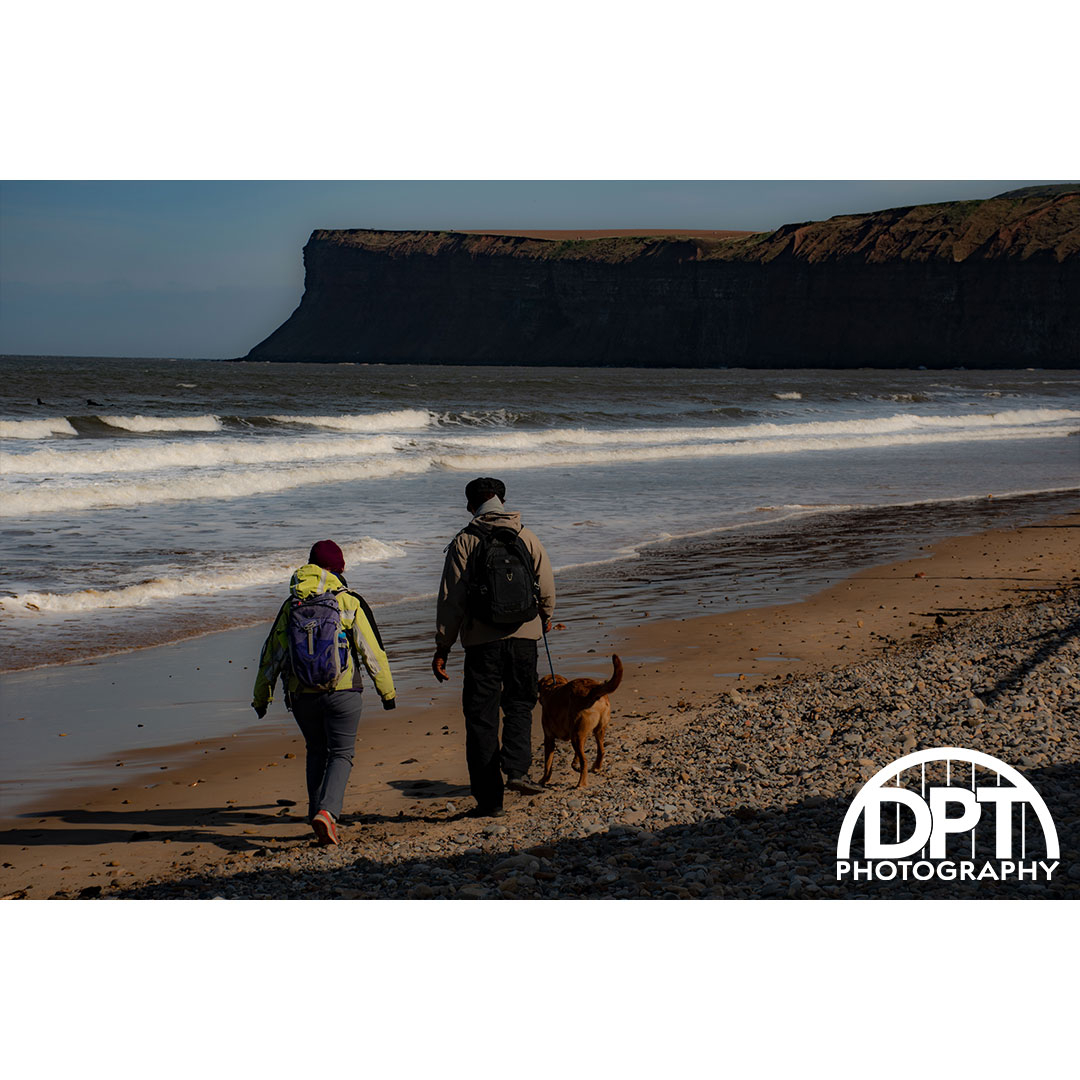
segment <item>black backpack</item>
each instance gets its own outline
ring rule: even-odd
[[[518,626],[535,618],[539,613],[537,576],[530,552],[518,532],[501,525],[486,531],[470,524],[464,531],[479,538],[479,544],[470,557],[468,567],[468,608],[473,617],[483,622],[500,626]]]

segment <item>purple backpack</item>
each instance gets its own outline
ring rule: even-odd
[[[334,690],[341,675],[348,667],[349,647],[347,638],[341,626],[341,611],[335,594],[328,592],[315,595],[304,600],[290,599],[286,629],[286,634],[293,673],[302,685],[310,689],[322,691]]]

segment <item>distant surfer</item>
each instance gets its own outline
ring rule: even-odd
[[[93,407],[106,407],[101,403],[97,402],[91,399],[87,399],[87,405]]]

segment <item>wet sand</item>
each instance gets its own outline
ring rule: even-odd
[[[606,675],[613,647],[626,661],[626,680],[613,700],[613,729],[627,745],[683,730],[698,709],[731,689],[783,678],[786,673],[824,671],[872,656],[891,644],[938,632],[937,617],[949,625],[974,613],[1010,605],[1080,580],[1079,511],[1029,527],[984,532],[940,542],[917,558],[870,569],[831,585],[804,602],[605,629],[607,640],[562,656],[560,667]],[[68,791],[0,824],[0,895],[43,899],[56,895],[109,894],[147,880],[224,872],[277,850],[310,843],[310,828],[298,815],[304,804],[303,745],[278,701],[266,721],[241,734],[125,755],[124,779],[110,786]],[[390,836],[415,839],[456,809],[469,807],[460,712],[460,653],[453,654],[450,684],[422,686],[430,707],[378,712],[362,732],[345,805],[346,821],[362,817],[365,824],[343,829],[343,837],[362,845],[364,828],[379,827]],[[108,690],[91,683],[78,688],[85,701]],[[219,645],[203,638],[207,664]],[[527,812],[523,801],[507,803],[511,814]],[[534,723],[534,742],[539,744],[539,720]],[[421,690],[402,686],[403,697]],[[541,799],[564,797],[553,791]]]

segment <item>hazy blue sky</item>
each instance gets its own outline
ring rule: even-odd
[[[786,223],[915,203],[986,197],[1038,181],[638,181],[192,182],[5,182],[0,185],[0,353],[123,356],[226,357],[242,355],[279,325],[299,303],[303,287],[302,248],[312,229],[362,227],[397,229],[650,228],[725,228],[767,230]]]

